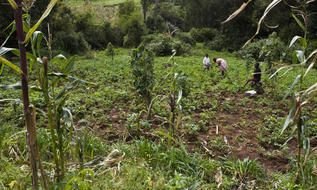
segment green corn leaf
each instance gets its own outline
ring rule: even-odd
[[[15,1],[16,0],[8,0],[8,1],[12,8],[16,10],[18,7]]]
[[[289,47],[292,47],[295,43],[297,41],[301,39],[303,39],[303,37],[299,36],[294,36],[291,41]]]
[[[294,104],[291,110],[290,110],[288,115],[285,121],[282,129],[281,134],[282,135],[286,129],[290,126],[291,123],[293,123],[295,108],[295,106]]]
[[[294,88],[298,83],[300,80],[302,76],[303,75],[297,75],[292,84],[289,88],[287,93],[285,94],[284,99],[291,93]]]
[[[73,116],[70,109],[64,107],[62,108],[63,112],[63,118],[66,126],[70,128],[71,127],[73,126]]]
[[[67,74],[70,73],[73,68],[75,63],[73,58],[72,58],[68,59],[68,60],[65,66],[62,70],[62,72]]]
[[[257,36],[258,35],[260,31],[261,25],[265,18],[271,10],[281,2],[283,1],[281,0],[273,0],[266,8],[262,16],[258,22],[257,27],[256,33],[242,46],[244,47],[254,39],[256,35]]]
[[[182,98],[182,90],[179,90],[178,94],[178,98],[176,102],[176,104],[179,104]]]
[[[11,48],[1,47],[0,50],[0,56],[5,55],[5,54],[14,50],[17,50],[15,48]]]
[[[296,56],[300,64],[304,64],[305,62],[305,58],[304,51],[300,50],[296,50],[295,53],[296,51]]]
[[[304,32],[305,31],[307,30],[303,23],[302,23],[296,15],[292,13],[292,17],[294,18],[296,22]]]
[[[317,55],[317,49],[315,49],[307,58],[307,60],[311,59],[316,53]],[[315,56],[315,58],[316,58],[316,57]]]
[[[0,66],[0,76],[2,73],[4,68],[4,64],[1,63]]]
[[[269,78],[270,79],[271,79],[275,76],[281,71],[285,69],[288,69],[294,66],[284,66],[280,68],[272,74]]]
[[[13,21],[7,28],[12,27],[10,33],[9,34],[3,43],[2,42],[1,49],[3,47],[10,38],[13,33],[15,32],[16,28],[15,24],[14,23]],[[8,29],[3,30],[5,31]]]
[[[59,0],[51,0],[47,7],[45,11],[35,25],[30,29],[26,35],[24,42],[25,43],[27,43],[32,36],[34,32],[35,32],[42,22],[49,14],[55,5],[58,1]]]
[[[303,94],[303,96],[309,95],[313,92],[317,91],[317,83],[316,83],[311,86],[306,90],[305,91]]]
[[[0,88],[7,90],[9,89],[18,90],[16,89],[21,89],[21,82],[16,82],[18,83],[7,85],[0,85]]]
[[[22,74],[23,73],[19,67],[13,63],[1,56],[0,57],[0,64],[3,64],[9,67],[13,70],[18,74]]]
[[[305,75],[304,73],[304,78],[306,76],[313,67],[315,63],[315,59],[309,66],[306,70]]]
[[[33,33],[32,42],[32,51],[34,55],[37,55],[37,57],[41,57],[40,53],[41,45],[43,39],[47,41],[45,35],[40,31],[36,31]]]
[[[234,10],[236,11],[232,13],[225,21],[221,22],[221,24],[224,24],[230,21],[240,14],[247,6],[252,0],[249,0],[245,2],[236,10]]]

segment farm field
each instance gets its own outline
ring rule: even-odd
[[[264,94],[254,97],[247,97],[243,93],[250,88],[242,88],[246,80],[250,77],[251,73],[246,67],[246,62],[230,53],[209,51],[198,44],[190,55],[171,57],[155,57],[155,85],[153,93],[157,98],[153,105],[152,119],[146,120],[144,112],[144,106],[134,89],[131,71],[129,62],[131,53],[130,49],[115,49],[114,61],[102,51],[92,52],[87,56],[76,57],[72,75],[95,84],[79,85],[77,89],[69,95],[66,106],[73,113],[74,127],[88,132],[80,137],[84,147],[83,162],[87,163],[97,158],[102,158],[115,149],[119,151],[121,156],[112,169],[99,169],[93,164],[79,174],[69,173],[69,180],[80,180],[85,175],[89,181],[83,182],[92,185],[96,189],[112,188],[121,189],[180,189],[187,188],[210,189],[215,188],[220,182],[214,177],[222,173],[222,186],[226,189],[241,185],[248,185],[266,188],[271,185],[286,182],[292,170],[296,153],[296,143],[294,139],[283,145],[289,137],[290,131],[280,135],[282,126],[289,109],[289,100],[283,98],[295,75],[296,71],[291,71],[287,75],[274,80],[267,79],[269,75],[264,75]],[[167,122],[169,118],[167,95],[170,81],[166,76],[173,71],[185,73],[189,80],[190,95],[182,100],[182,109],[179,122],[174,137],[170,136]],[[0,110],[3,114],[1,119],[3,136],[2,146],[15,142],[20,142],[18,146],[14,145],[16,160],[20,160],[18,151],[24,140],[23,132],[14,134],[21,129],[15,127],[13,131],[8,129],[23,121],[13,115],[19,116],[22,110],[14,106]],[[201,59],[206,52],[213,56],[227,58],[229,65],[228,75],[224,78],[220,75],[218,68],[212,67],[210,71],[203,71]],[[9,183],[17,173],[21,173],[17,183],[24,178],[23,162],[2,168],[0,179],[5,183]],[[39,122],[39,140],[42,158],[51,157],[44,151],[50,142],[48,137],[48,129],[43,128]],[[68,170],[76,171],[76,159],[72,156],[68,165]],[[308,75],[305,85],[310,85],[313,81],[316,71]],[[40,103],[40,94],[34,93],[31,101]],[[12,98],[13,89],[0,98]],[[69,154],[75,150],[69,145],[65,150]],[[317,112],[309,112],[309,117],[316,117]],[[5,76],[1,80],[7,80]]]
[[[167,190],[317,190],[317,31],[316,22],[317,2],[312,0],[294,1],[267,0],[259,1],[205,0],[53,0],[31,1],[27,0],[0,0],[0,190]]]

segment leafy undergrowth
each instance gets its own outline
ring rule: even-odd
[[[221,52],[211,52],[198,46],[190,55],[174,58],[176,72],[184,72],[189,79],[190,94],[182,100],[181,116],[174,137],[170,136],[168,122],[170,114],[168,101],[169,83],[167,77],[173,66],[169,57],[156,57],[154,70],[156,79],[153,93],[155,98],[151,118],[147,121],[143,102],[133,88],[133,79],[129,63],[131,50],[123,49],[115,49],[114,61],[103,52],[92,52],[84,57],[76,57],[75,69],[72,75],[97,84],[78,87],[74,93],[70,94],[66,104],[73,114],[75,129],[66,129],[65,154],[67,158],[67,173],[64,181],[51,185],[57,188],[76,189],[214,189],[218,188],[229,189],[294,189],[298,188],[293,182],[296,175],[294,167],[296,141],[291,139],[284,145],[292,131],[280,134],[283,122],[289,108],[288,98],[283,98],[296,73],[296,69],[283,76],[270,81],[268,73],[263,75],[264,94],[251,98],[244,95],[245,91],[251,88],[243,86],[247,79],[251,77],[252,69],[247,69],[245,61],[237,58],[233,54]],[[1,115],[0,164],[0,188],[24,189],[31,185],[25,147],[25,133],[23,126],[21,102],[17,100],[0,107]],[[46,127],[46,118],[38,114],[38,138],[44,168],[49,179],[54,178],[53,166],[49,131]],[[222,76],[214,65],[209,72],[202,69],[202,58],[205,53],[209,53],[210,57],[223,57],[228,60],[229,68],[226,78]],[[19,92],[12,90],[8,90],[0,94],[0,99],[11,98],[19,98]],[[39,108],[43,107],[40,93],[32,91],[32,102]],[[5,71],[0,82],[8,84],[17,80]],[[305,86],[311,85],[315,80],[316,70],[308,75]],[[306,114],[309,118],[317,118],[315,103]],[[311,119],[311,136],[316,135],[316,123]],[[80,141],[80,147],[74,146],[76,140]],[[70,136],[76,130],[75,139]],[[261,67],[264,72],[266,65],[262,64]],[[117,157],[111,157],[113,150]],[[313,138],[312,146],[317,146]]]

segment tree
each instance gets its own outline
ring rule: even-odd
[[[151,4],[150,0],[141,0],[141,4],[143,13],[143,18],[145,23],[146,22],[146,18],[148,9],[150,4]]]

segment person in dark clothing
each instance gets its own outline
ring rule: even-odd
[[[260,94],[264,93],[262,86],[261,77],[261,73],[260,64],[257,62],[255,65],[254,73],[253,74],[253,78],[248,80],[244,86],[245,86],[249,83],[251,82],[251,87],[253,87],[258,94]]]

